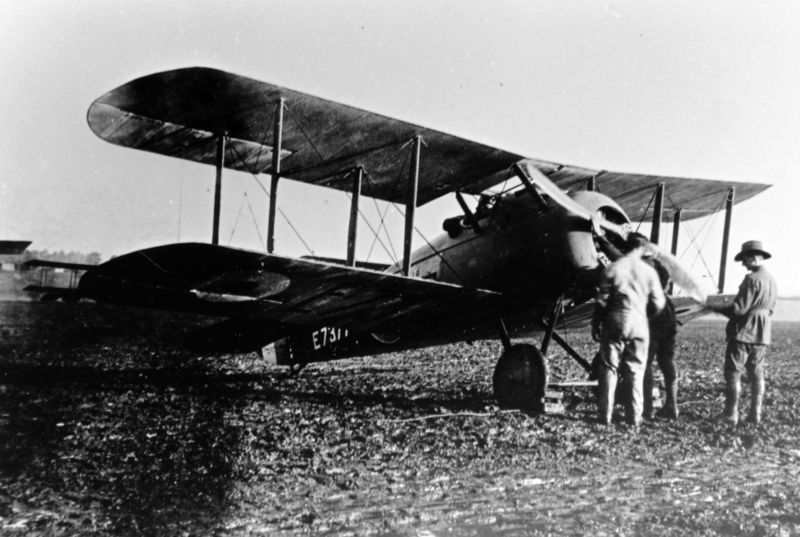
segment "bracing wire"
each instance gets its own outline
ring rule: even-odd
[[[717,217],[716,214],[715,212],[709,220],[712,222],[712,225],[709,225],[707,230],[705,236],[700,244],[696,248],[695,259],[692,261],[691,266],[693,268],[699,258],[707,273],[712,280],[712,281],[716,286],[716,280],[710,268],[707,264],[705,258],[702,254],[702,250],[710,236],[713,226],[713,222],[715,222]],[[703,228],[707,227],[704,224]]]
[[[228,246],[230,246],[239,220],[241,216],[242,210],[245,204],[246,196],[243,198],[237,213],[236,219],[234,221],[228,241]]]
[[[705,258],[702,254],[702,249],[706,242],[710,236],[713,226],[716,221],[718,213],[723,203],[721,203],[713,210],[711,218],[707,219],[695,235],[693,236],[689,246],[684,250],[684,254],[687,252],[689,247],[695,246],[696,253],[695,258],[692,262],[692,268],[699,257],[707,273],[714,283],[716,284],[716,280],[710,268],[707,264]],[[697,239],[706,227],[708,228],[702,241],[697,246]]]
[[[373,243],[370,249],[370,256],[376,240],[378,242],[393,262],[397,262],[397,255],[390,237],[384,225],[383,217],[377,231],[372,226],[369,220],[359,208],[358,213],[373,234]],[[305,130],[299,118],[294,115],[290,107],[286,106],[287,116],[292,120],[318,157],[322,163],[326,163],[326,160],[321,153]],[[387,248],[379,236],[381,227],[384,227],[386,236],[388,240],[391,253]],[[372,198],[376,208],[376,212],[380,215],[380,210],[375,199],[376,198]],[[366,174],[367,181],[371,181],[369,174]],[[405,142],[401,148],[405,147],[410,142]],[[348,199],[352,199],[350,195],[346,193]],[[384,210],[384,218],[388,209]]]
[[[240,209],[233,227],[229,241],[229,246],[232,241],[233,236],[237,225],[241,215],[242,206],[246,203],[248,209],[256,232],[259,240],[259,244],[264,244],[264,240],[260,232],[260,228],[247,192],[246,187],[240,176],[238,176],[243,193],[243,198],[242,205],[240,205]]]
[[[706,261],[705,257],[703,256],[702,249],[710,234],[711,228],[710,226],[702,240],[698,246],[698,240],[706,227],[709,223],[714,221],[717,213],[721,207],[722,203],[720,203],[712,211],[713,217],[705,222],[695,234],[687,222],[683,222],[683,228],[689,236],[690,242],[678,256],[683,259],[694,245],[696,253],[694,259],[690,262],[689,270],[693,269],[699,258],[707,274],[714,281],[714,276]],[[668,203],[674,208],[677,205],[671,197],[668,192],[665,192]],[[656,192],[654,192],[646,209],[645,214],[650,207],[655,197]]]
[[[392,257],[392,252],[389,251],[379,237],[368,218],[364,215],[359,206],[358,213],[361,218],[373,234],[374,239],[376,239],[381,246],[389,257],[391,258],[393,263],[395,263],[396,259]],[[352,196],[349,193],[345,192],[345,194],[348,200],[352,200]],[[373,239],[373,247],[375,243]],[[369,255],[366,259],[369,260]]]
[[[654,190],[654,191],[651,197],[645,210],[642,214],[642,216],[639,222],[635,231],[636,232],[638,233],[640,228],[643,223],[645,219],[645,217],[651,206],[652,205],[656,195],[657,190]]]
[[[265,244],[265,241],[261,234],[259,225],[253,209],[248,196],[245,191],[245,196],[247,200],[247,204],[253,223],[255,229],[259,240],[259,244]]]
[[[284,219],[306,249],[311,255],[314,255],[314,251],[310,247],[297,229],[282,209],[278,207],[278,211]],[[273,196],[259,180],[257,175],[248,169],[255,182],[268,197]],[[236,154],[240,162],[246,163],[239,152],[235,147],[231,146],[231,148]],[[259,233],[259,237],[261,240],[261,236]]]
[[[713,273],[708,265],[703,252],[703,248],[709,237],[719,211],[724,203],[723,199],[711,212],[712,216],[703,223],[698,231],[694,233],[688,222],[682,222],[683,228],[688,235],[690,240],[688,244],[679,255],[679,258],[684,258],[693,246],[695,250],[695,255],[691,262],[689,269],[693,269],[699,258],[706,272],[716,286],[716,281]],[[668,192],[666,192],[667,199],[672,207],[677,206],[670,196]],[[705,235],[700,239],[705,230]]]
[[[395,263],[399,259],[387,227],[385,224],[385,219],[389,209],[389,205],[388,201],[382,215],[375,198],[373,198],[373,203],[377,212],[381,218],[378,228],[378,234],[374,235],[373,243],[370,248],[367,260],[374,249],[375,240],[378,239],[381,228],[383,230],[392,252],[390,256]],[[405,156],[395,179],[395,189],[396,189],[401,177],[404,172],[409,156],[405,151]],[[397,153],[403,152],[403,149],[409,145],[406,143],[399,148]],[[368,182],[372,183],[371,175],[368,172],[366,176]]]
[[[436,249],[433,245],[415,224],[414,229],[415,233],[424,241],[431,250],[450,270],[464,286],[468,286],[466,280],[457,272],[440,251]],[[400,209],[396,203],[391,203],[391,206],[405,219],[405,213]]]
[[[388,228],[385,224],[385,219],[389,209],[389,202],[384,209],[382,214],[375,198],[373,198],[373,203],[377,214],[380,215],[380,222],[378,226],[378,232],[374,235],[373,240],[368,253],[367,260],[369,260],[375,245],[375,241],[379,239],[379,234],[382,229],[392,252],[389,256],[395,264],[399,258],[388,230]],[[404,154],[403,161],[399,169],[395,181],[394,188],[396,191],[398,183],[399,185],[403,174],[409,157],[409,153],[402,151],[411,143],[407,141],[398,148],[396,154]],[[366,176],[368,182],[373,184],[371,175],[368,172]]]
[[[720,203],[712,212],[712,218],[707,219],[700,228],[697,232],[692,238],[689,245],[684,249],[683,255],[685,255],[691,247],[695,245],[696,239],[703,231],[707,226],[711,227],[710,224],[716,219],[716,215],[722,205]],[[705,233],[709,234],[710,230]],[[695,248],[699,250],[699,246]]]
[[[313,249],[308,245],[299,232],[283,211],[282,209],[278,208],[278,210],[282,216],[283,216],[287,223],[294,232],[298,237],[305,248],[306,248],[310,255],[315,255]]]
[[[375,203],[375,208],[380,218],[380,222],[377,230],[374,230],[368,220],[366,218],[365,221],[373,233],[373,239],[366,257],[367,261],[370,259],[376,243],[380,244],[384,250],[393,262],[397,262],[397,256],[392,242],[389,240],[389,246],[391,250],[385,246],[384,242],[381,240],[380,235],[381,228],[384,227],[384,221],[389,209],[388,203],[384,209],[382,215],[376,201]],[[387,238],[390,236],[386,233]]]
[[[306,132],[302,124],[299,120],[294,114],[291,108],[286,104],[285,107],[287,113],[287,117],[293,121],[300,131],[303,136],[309,144],[316,154],[322,164],[327,163],[327,160],[323,157],[321,153],[314,143],[310,136]]]

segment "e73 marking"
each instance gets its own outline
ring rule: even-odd
[[[322,327],[312,332],[311,337],[314,350],[318,350],[342,340],[348,336],[348,330],[332,327]]]

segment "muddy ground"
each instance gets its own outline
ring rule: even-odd
[[[770,353],[764,424],[731,428],[712,421],[722,408],[722,322],[696,320],[680,330],[679,361],[682,374],[682,416],[678,422],[659,420],[647,423],[638,434],[621,425],[603,429],[593,423],[595,407],[590,387],[564,390],[564,414],[540,416],[498,410],[492,397],[490,379],[500,344],[486,342],[311,366],[294,378],[248,354],[213,357],[190,355],[177,346],[186,327],[166,317],[80,304],[2,303],[0,313],[0,535],[395,535],[399,536],[524,535],[800,535],[800,360],[795,349],[800,336],[800,323],[777,323]],[[558,353],[551,361],[555,380],[584,379],[579,367]],[[568,332],[568,339],[587,356],[594,346],[581,334]]]

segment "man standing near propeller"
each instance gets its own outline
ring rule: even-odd
[[[642,259],[651,246],[646,237],[637,233],[630,233],[627,239],[627,253],[606,267],[602,277],[592,324],[592,336],[601,342],[600,352],[602,363],[599,373],[598,419],[601,424],[611,424],[618,371],[624,365],[625,385],[630,392],[627,397],[626,412],[627,421],[636,428],[641,424],[643,405],[643,378],[648,359],[650,332],[648,320],[648,305],[657,313],[665,307],[666,299],[656,270]]]
[[[652,306],[651,315],[658,315],[665,307],[666,299],[656,270],[642,259],[646,255],[653,255],[672,280],[700,304],[706,303],[706,296],[701,283],[670,254],[661,251],[641,234],[628,232],[624,227],[607,221],[598,214],[593,214],[572,199],[528,161],[519,167],[520,176],[533,180],[540,189],[572,214],[589,222],[598,242],[608,247],[602,249],[614,262],[604,269],[592,326],[592,337],[601,343],[599,377],[599,422],[609,424],[612,416],[618,367],[626,364],[626,388],[631,391],[626,410],[628,421],[637,427],[641,421],[643,408],[643,377],[648,358],[650,331],[648,320],[648,305]],[[604,236],[606,230],[625,240],[627,253],[623,256]],[[666,411],[669,417],[677,417],[677,383],[673,382],[668,393],[673,396]],[[658,361],[671,361],[674,375],[673,351]],[[674,336],[665,338],[665,345],[672,345],[674,350]],[[674,327],[674,314],[668,321]]]
[[[647,419],[653,419],[653,388],[654,390],[652,363],[656,360],[664,377],[666,400],[660,415],[672,419],[678,419],[677,392],[678,388],[677,371],[674,361],[677,326],[674,306],[670,298],[666,293],[671,279],[669,271],[657,259],[659,252],[652,243],[646,250],[642,259],[656,270],[661,286],[665,293],[665,307],[659,312],[649,312],[649,321],[650,339],[648,347],[648,358],[645,368],[643,386],[643,416]],[[601,250],[614,262],[623,255],[604,234],[597,217],[592,217],[591,221],[593,233]]]
[[[765,388],[764,367],[764,358],[767,347],[771,342],[771,316],[776,305],[777,291],[776,283],[762,263],[772,255],[763,248],[761,241],[746,241],[733,260],[740,261],[749,272],[740,285],[737,296],[731,304],[707,307],[712,310],[722,314],[729,318],[726,328],[727,345],[725,355],[724,374],[726,382],[726,398],[724,414],[719,419],[733,425],[738,424],[738,405],[740,394],[740,382],[743,371],[747,371],[751,385],[751,403],[748,421],[756,424],[760,423]]]

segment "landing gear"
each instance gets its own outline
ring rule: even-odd
[[[495,368],[493,379],[494,394],[501,407],[510,408],[517,408],[537,412],[544,412],[544,400],[548,379],[549,372],[546,358],[535,346],[528,344],[514,344],[506,347]]]
[[[589,372],[592,368],[591,364],[583,358],[562,338],[553,330],[563,313],[564,295],[555,302],[552,312],[547,320],[542,319],[540,323],[545,332],[540,349],[530,344],[512,344],[503,318],[498,318],[498,331],[504,350],[496,366],[493,377],[494,395],[501,407],[517,408],[541,413],[545,411],[545,397],[549,379],[549,369],[546,355],[550,340],[555,341],[561,346]]]

